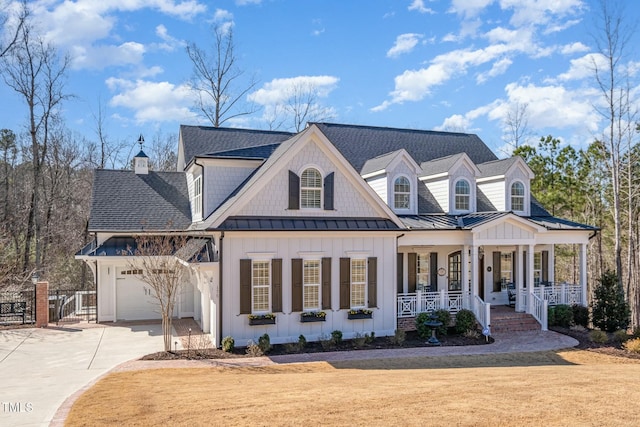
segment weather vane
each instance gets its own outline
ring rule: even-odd
[[[144,142],[144,139],[142,134],[141,133],[137,142],[140,144],[140,148],[142,151],[142,146]]]

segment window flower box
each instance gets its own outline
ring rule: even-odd
[[[305,312],[301,313],[300,322],[306,323],[307,322],[322,322],[326,321],[326,313],[323,311],[319,311],[315,312]]]
[[[370,310],[362,309],[358,309],[356,310],[350,310],[348,313],[348,319],[354,320],[357,319],[371,319],[372,317],[372,311]]]
[[[276,317],[274,314],[268,313],[269,314],[253,315],[249,315],[248,317],[249,321],[249,325],[266,325],[275,324],[276,322]]]

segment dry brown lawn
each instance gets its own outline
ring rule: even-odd
[[[123,425],[154,426],[166,425],[255,426],[295,425],[440,426],[514,426],[529,425],[552,426],[623,426],[640,425],[640,362],[578,350],[569,351],[481,356],[429,357],[326,363],[279,365],[257,368],[209,368],[163,369],[113,373],[99,381],[76,401],[65,424],[70,426]]]

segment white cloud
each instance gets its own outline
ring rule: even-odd
[[[93,46],[89,48],[81,46],[74,46],[71,50],[73,68],[78,69],[86,68],[91,69],[103,69],[110,66],[137,65],[141,63],[146,50],[144,45],[134,42],[126,42],[119,45],[101,45]]]
[[[595,67],[602,69],[607,68],[606,58],[600,54],[594,53],[590,53],[580,58],[574,59],[570,61],[570,66],[568,71],[557,76],[558,81],[578,80],[586,78],[593,77]]]
[[[105,82],[111,90],[118,93],[112,97],[109,103],[111,107],[120,107],[134,111],[134,118],[137,123],[158,122],[170,122],[194,120],[196,116],[190,109],[194,100],[192,90],[186,85],[177,85],[167,82],[154,82],[142,80],[130,80],[114,78],[110,78]]]
[[[481,84],[485,82],[491,78],[504,74],[514,61],[508,58],[502,58],[494,63],[491,69],[487,72],[479,74],[476,79],[477,83]]]
[[[424,14],[425,13],[433,14],[435,13],[431,8],[427,8],[424,3],[424,0],[413,0],[411,4],[409,5],[408,10],[410,11],[415,10],[419,12]]]
[[[513,10],[513,14],[510,20],[511,25],[516,27],[527,26],[537,26],[549,28],[560,28],[558,22],[567,23],[566,17],[579,14],[585,6],[582,0],[543,0],[533,1],[511,0],[500,0],[500,5],[503,10]]]
[[[560,48],[560,52],[565,55],[568,55],[576,53],[580,53],[589,51],[589,47],[580,42],[576,42],[568,44],[567,44],[563,46]]]
[[[414,48],[420,41],[424,36],[420,34],[412,33],[400,34],[402,35],[397,36],[394,46],[387,51],[387,57],[395,58],[405,53],[410,53]]]
[[[184,46],[184,42],[175,38],[168,34],[167,28],[163,25],[158,25],[156,28],[156,34],[159,38],[163,40],[164,43],[160,43],[155,45],[160,49],[166,51],[174,51],[176,48]]]
[[[235,3],[239,6],[243,6],[253,4],[260,4],[262,0],[236,0]]]
[[[494,3],[494,0],[453,0],[449,12],[455,13],[469,18],[477,16],[481,11],[493,3]]]
[[[270,82],[265,83],[262,88],[248,95],[248,100],[264,106],[286,102],[291,96],[292,90],[302,87],[310,87],[314,89],[318,97],[327,97],[337,86],[339,80],[336,76],[299,76],[291,78],[284,78],[274,79]]]
[[[434,130],[438,131],[459,132],[467,132],[471,125],[471,121],[467,117],[457,114],[456,114],[445,119],[442,125],[434,127]]]

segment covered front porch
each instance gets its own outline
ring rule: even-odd
[[[516,311],[531,314],[540,324],[542,330],[547,330],[547,310],[549,305],[566,304],[587,305],[587,245],[593,230],[568,226],[552,228],[541,220],[534,220],[507,213],[502,215],[485,217],[456,230],[424,231],[415,231],[399,239],[398,260],[397,318],[404,319],[413,317],[418,313],[440,309],[446,309],[454,315],[462,308],[472,310],[481,326],[490,330],[491,324],[491,305],[512,305]],[[577,279],[574,284],[555,276],[555,247],[559,244],[570,244],[578,246]]]

